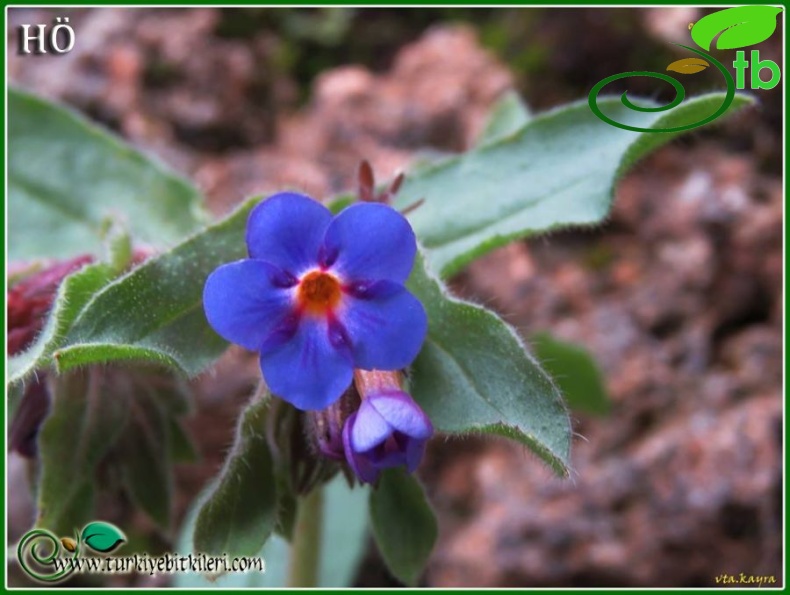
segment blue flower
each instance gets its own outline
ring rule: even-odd
[[[426,443],[433,433],[433,427],[428,417],[409,395],[400,390],[381,390],[363,398],[359,410],[348,418],[343,429],[343,442],[347,462],[361,481],[370,483],[375,482],[381,469],[391,467],[406,466],[409,472],[415,471],[421,461]]]
[[[202,297],[208,322],[224,339],[260,353],[261,370],[271,392],[302,410],[323,409],[338,399],[351,383],[353,368],[393,370],[408,366],[418,354],[427,330],[427,317],[421,303],[403,286],[415,262],[416,244],[414,233],[404,217],[386,204],[356,203],[335,216],[325,207],[305,195],[280,192],[254,208],[248,218],[246,238],[249,259],[223,265],[208,276]]]

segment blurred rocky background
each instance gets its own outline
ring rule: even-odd
[[[638,165],[619,185],[611,220],[598,228],[559,233],[514,244],[485,256],[452,281],[457,293],[493,307],[527,336],[545,330],[592,351],[605,377],[613,407],[606,417],[574,413],[573,478],[561,482],[516,444],[482,438],[435,440],[420,474],[440,518],[440,540],[421,583],[427,586],[590,586],[713,586],[720,573],[774,576],[781,586],[783,509],[782,292],[782,88],[756,92],[759,103],[738,116],[675,141]],[[10,9],[7,44],[10,82],[73,106],[196,181],[218,216],[247,196],[293,187],[322,198],[351,187],[359,159],[368,159],[380,177],[387,178],[424,152],[460,152],[472,144],[492,103],[506,90],[516,88],[535,111],[586,97],[591,87],[604,77],[631,69],[659,71],[685,54],[671,43],[688,43],[688,25],[705,14],[695,8],[670,7],[645,9],[380,9],[364,8],[276,9]],[[219,466],[231,441],[235,417],[258,374],[255,358],[232,348],[216,367],[193,384],[199,398],[189,426],[202,454],[201,463],[179,467],[177,498],[179,517]],[[20,23],[52,23],[55,16],[69,16],[78,41],[68,55],[18,55],[16,37]],[[21,460],[9,460],[9,522],[12,541],[30,526],[33,515]],[[397,585],[372,551],[360,567],[358,586]],[[690,94],[723,87],[714,72],[683,79]],[[782,64],[781,29],[761,46],[761,56]],[[647,78],[631,88],[662,100],[666,91]]]

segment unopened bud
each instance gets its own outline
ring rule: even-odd
[[[316,453],[313,447],[305,414],[288,403],[272,396],[269,415],[267,417],[267,439],[278,470],[285,470],[284,479],[295,494],[301,495],[310,492],[314,487],[331,479],[338,472],[338,467],[335,463]]]
[[[330,459],[341,460],[345,459],[342,432],[346,419],[359,408],[360,398],[355,386],[353,384],[339,399],[326,409],[306,412],[307,426],[308,435],[316,451]]]

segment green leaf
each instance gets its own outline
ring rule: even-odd
[[[15,383],[7,386],[6,397],[6,417],[7,427],[10,428],[12,422],[15,418],[26,392],[27,386],[22,383]]]
[[[97,468],[112,468],[124,483],[133,501],[161,526],[168,527],[172,487],[168,426],[182,408],[179,381],[156,370],[138,367],[133,369],[111,366],[92,366],[58,376],[48,375],[53,405],[43,425],[39,440],[41,471],[39,481],[39,524],[54,531],[70,532],[74,526],[81,525],[94,517],[93,497]]]
[[[40,468],[38,487],[38,526],[48,529],[59,535],[70,534],[74,528],[89,521],[93,512],[94,473],[98,464],[118,439],[126,421],[129,404],[128,394],[115,390],[115,371],[103,368],[95,367],[48,379],[52,401],[50,412],[41,429],[38,440]]]
[[[276,482],[278,494],[278,511],[275,531],[289,542],[291,542],[293,537],[293,532],[296,521],[297,511],[297,495],[293,493],[290,483],[285,475],[284,470],[288,463],[279,465],[277,481]]]
[[[61,283],[53,302],[53,307],[41,332],[34,343],[24,352],[8,359],[8,382],[13,383],[21,381],[35,370],[49,364],[53,353],[60,343],[76,317],[95,292],[108,283],[117,274],[112,266],[101,263],[86,266],[70,275]]]
[[[549,377],[529,354],[513,329],[492,312],[478,306],[448,296],[439,281],[428,274],[422,258],[418,257],[407,286],[424,305],[429,319],[428,337],[412,367],[411,382],[412,395],[430,417],[437,431],[461,433],[477,430],[506,436],[525,444],[562,476],[568,473],[571,427],[559,392]]]
[[[327,588],[351,587],[359,565],[364,555],[367,535],[369,490],[363,487],[350,488],[342,474],[337,476],[324,487],[324,521],[319,572],[319,586]]]
[[[166,529],[169,525],[172,494],[172,473],[168,431],[170,422],[160,391],[146,382],[138,380],[130,407],[130,417],[119,443],[120,452],[117,457],[123,480],[133,502],[161,527]]]
[[[324,486],[324,524],[322,534],[321,557],[318,580],[318,585],[323,588],[351,587],[360,562],[365,552],[367,527],[368,489],[358,487],[351,489],[343,476],[339,475]],[[266,560],[266,572],[231,573],[223,575],[212,581],[197,573],[180,573],[174,577],[174,586],[178,588],[212,588],[217,589],[240,588],[281,588],[286,586],[289,560],[290,544],[282,537],[274,533],[256,555]],[[178,545],[178,552],[191,552],[195,519],[205,497],[201,495],[187,516]]]
[[[354,203],[357,199],[352,195],[348,194],[344,194],[333,198],[325,205],[333,214],[337,214],[344,209]]]
[[[264,432],[268,401],[259,400],[249,405],[240,418],[236,441],[212,492],[200,509],[195,525],[194,538],[195,551],[212,555],[251,556],[259,552],[274,528],[277,514],[277,498],[273,463]]]
[[[692,26],[691,35],[695,43],[706,50],[710,50],[714,38],[721,33],[716,44],[716,48],[722,50],[739,48],[757,44],[767,40],[776,31],[778,14],[782,12],[782,8],[771,6],[741,6],[718,11],[703,17]]]
[[[83,528],[81,535],[81,542],[87,545],[95,551],[103,553],[108,553],[113,551],[118,548],[121,544],[127,541],[126,537],[123,532],[113,525],[109,523],[100,521],[96,521],[90,523]]]
[[[480,137],[476,143],[479,147],[499,140],[515,133],[528,123],[531,117],[530,111],[515,91],[510,90],[501,96],[491,110]]]
[[[426,201],[408,216],[418,238],[426,250],[430,267],[444,277],[452,275],[472,260],[489,251],[519,238],[562,227],[600,223],[609,214],[616,182],[640,157],[675,137],[678,133],[637,133],[614,127],[597,118],[584,100],[534,117],[516,133],[443,162],[406,179],[395,201],[396,208],[404,208],[422,198]],[[598,104],[611,118],[636,126],[662,128],[694,122],[714,112],[723,102],[724,94],[710,94],[686,101],[674,109],[663,112],[637,112],[629,110],[617,99],[602,99]],[[750,103],[747,97],[737,94],[729,112]]]
[[[135,360],[150,361],[175,367],[190,375],[195,375],[222,353],[228,344],[208,326],[202,306],[202,292],[206,277],[219,265],[246,257],[244,234],[248,213],[256,201],[251,199],[226,219],[204,230],[170,250],[148,260],[123,277],[106,286],[94,296],[75,321],[62,346],[54,355],[60,372],[85,364],[121,360]]]
[[[8,260],[23,260],[41,257],[64,258],[88,252],[99,254],[101,249],[101,232],[106,218],[120,219],[136,239],[154,247],[165,247],[196,229],[204,218],[199,206],[200,196],[192,186],[108,133],[89,123],[71,110],[22,91],[8,89],[8,219],[14,223],[8,227]]]
[[[170,455],[174,463],[193,463],[200,460],[200,455],[194,443],[181,423],[171,418],[169,421],[169,432],[168,432],[170,451]]]
[[[373,534],[383,559],[394,576],[409,586],[415,585],[424,568],[438,535],[437,521],[419,483],[402,469],[387,469],[382,474],[377,488],[372,491],[370,499],[370,516]]]
[[[547,333],[538,333],[532,337],[533,350],[544,368],[553,378],[559,387],[567,403],[571,409],[599,415],[607,415],[611,406],[602,375],[592,355],[586,350],[578,345],[558,340]]]
[[[107,253],[106,260],[119,275],[132,263],[133,253],[132,239],[124,228],[116,224],[112,224],[103,238],[106,245],[106,251]]]

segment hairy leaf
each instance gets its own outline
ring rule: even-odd
[[[440,282],[429,275],[422,260],[418,258],[408,283],[410,289],[422,302],[430,319],[427,340],[412,367],[411,385],[413,396],[429,416],[437,429],[444,432],[459,433],[477,430],[503,435],[522,442],[535,452],[559,474],[567,475],[571,432],[568,416],[558,390],[549,377],[529,354],[513,329],[492,312],[481,307],[452,298],[445,293]]]
[[[417,480],[400,468],[384,470],[377,488],[372,491],[370,499],[370,515],[373,535],[384,560],[391,572],[406,585],[415,585],[428,559],[438,534],[438,528],[435,516]]]
[[[48,529],[59,535],[70,535],[75,528],[91,520],[93,509],[94,471],[104,456],[116,443],[126,422],[130,395],[114,390],[114,371],[101,368],[91,368],[48,379],[52,401],[50,413],[42,426],[38,440],[40,468],[38,487],[38,526]]]
[[[249,405],[240,418],[235,444],[210,495],[203,503],[195,522],[194,541],[195,551],[212,555],[251,556],[259,552],[269,537],[275,525],[277,514],[277,498],[273,463],[264,432],[268,401],[261,399]]]
[[[197,374],[226,348],[227,344],[208,326],[202,306],[202,292],[206,277],[221,264],[247,256],[244,237],[247,216],[255,201],[246,203],[226,219],[196,234],[171,250],[150,259],[123,277],[104,287],[85,307],[72,326],[63,345],[55,354],[58,369],[62,371],[84,364],[120,360],[135,360],[150,361],[175,367],[191,375]]]
[[[341,474],[324,486],[324,510],[320,564],[318,576],[318,586],[322,588],[351,587],[360,561],[365,552],[367,529],[368,489],[361,487],[350,488]],[[174,577],[174,586],[180,588],[281,588],[286,586],[289,560],[290,544],[281,535],[273,534],[260,551],[254,554],[266,560],[266,572],[229,573],[221,576],[212,581],[198,573],[180,573]],[[178,547],[178,552],[191,552],[195,518],[206,496],[201,496],[185,521]]]
[[[396,199],[395,207],[403,208],[422,198],[426,201],[408,216],[418,238],[425,248],[431,268],[444,277],[451,275],[482,254],[516,239],[567,226],[596,224],[605,219],[610,209],[616,182],[639,158],[675,137],[677,133],[640,133],[627,131],[605,123],[594,115],[586,102],[567,105],[534,117],[515,133],[407,177]],[[663,112],[637,112],[629,110],[617,99],[602,99],[598,105],[612,118],[634,126],[660,128],[690,123],[712,113],[722,104],[724,94],[710,94],[686,101],[676,108]],[[748,98],[737,94],[730,111],[749,103]],[[641,104],[658,105],[645,99]]]
[[[130,419],[119,442],[120,451],[118,459],[124,483],[133,501],[161,527],[166,529],[169,525],[172,494],[172,476],[169,428],[170,420],[160,392],[149,385],[139,382],[130,406]]]
[[[53,353],[60,344],[71,325],[83,307],[98,290],[109,282],[117,274],[113,266],[102,263],[88,265],[68,276],[61,284],[54,299],[52,308],[43,329],[31,346],[22,353],[9,358],[8,369],[8,382],[13,383],[22,380],[36,370],[49,364]]]

